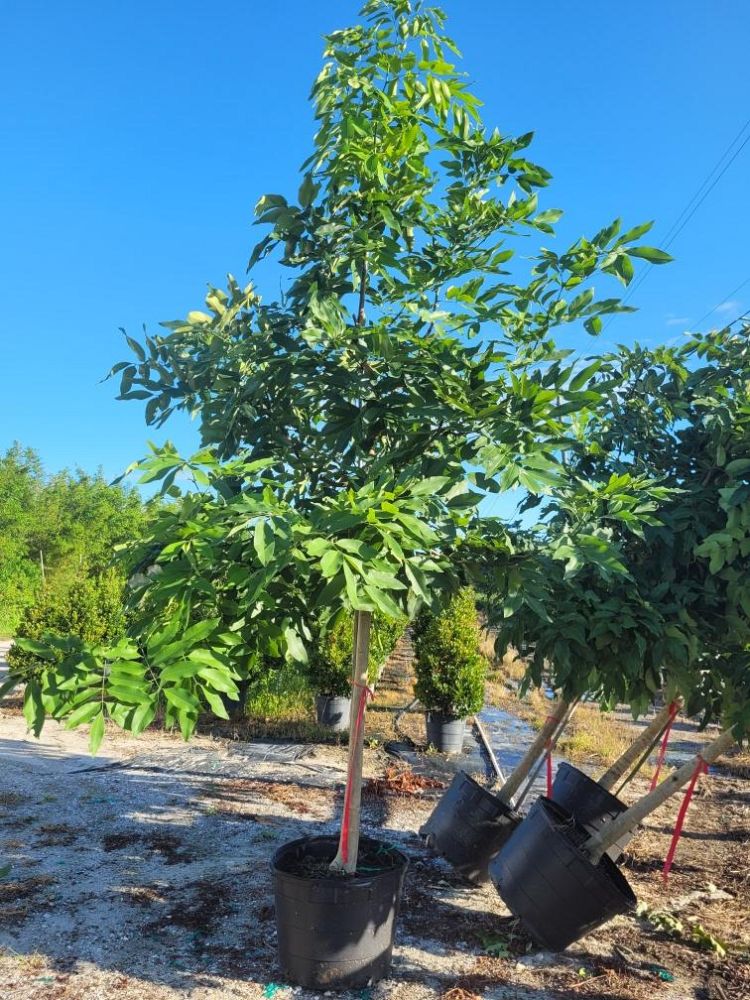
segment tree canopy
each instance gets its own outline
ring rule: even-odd
[[[750,728],[750,352],[746,331],[723,330],[691,337],[678,347],[622,348],[603,358],[598,380],[618,375],[605,405],[589,413],[584,430],[587,446],[568,452],[568,468],[588,493],[589,504],[573,503],[563,490],[556,497],[543,526],[518,541],[517,568],[495,580],[503,615],[503,642],[532,641],[534,652],[533,678],[538,681],[545,663],[551,667],[554,680],[569,696],[595,690],[611,702],[628,700],[641,711],[659,690],[685,696],[687,713],[738,724],[738,732]],[[631,493],[630,483],[644,477],[660,486],[650,489],[651,501]]]

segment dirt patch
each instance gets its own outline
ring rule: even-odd
[[[104,835],[101,839],[103,849],[107,852],[118,851],[140,843],[141,839],[141,834],[134,832],[123,832],[121,833],[115,833]]]
[[[136,831],[120,832],[105,835],[100,839],[104,852],[114,852],[137,846],[162,856],[166,865],[184,864],[193,860],[194,856],[183,844],[180,838],[170,831],[158,830],[145,833]]]
[[[78,838],[82,831],[78,828],[72,826],[68,824],[60,823],[62,824],[47,824],[39,826],[39,834],[37,838],[35,847],[60,847],[72,845]]]
[[[415,774],[411,767],[395,764],[388,764],[382,777],[374,777],[364,783],[362,795],[381,797],[389,794],[402,796],[419,795],[428,790],[445,789],[445,782],[423,775]]]
[[[199,880],[187,886],[177,894],[178,898],[172,900],[166,913],[145,925],[144,930],[148,932],[163,933],[166,929],[181,928],[205,936],[211,933],[218,922],[228,916],[233,910],[230,900],[233,888],[227,884],[219,885],[210,880]]]

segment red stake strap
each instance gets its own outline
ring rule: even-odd
[[[344,863],[348,863],[350,818],[354,768],[354,762],[352,759],[347,777],[344,798],[341,837],[341,844],[342,856]],[[355,746],[363,725],[366,706],[368,700],[374,698],[374,691],[367,685],[355,684],[354,687],[363,688],[363,694],[359,701],[358,712],[355,720],[353,737]]]
[[[678,711],[679,706],[676,702],[672,702],[669,707],[670,713],[667,725],[665,729],[659,753],[657,760],[656,769],[652,778],[650,789],[651,792],[656,788],[661,770],[664,762],[669,739],[672,726]]]
[[[666,884],[672,866],[688,808],[694,792],[697,781],[701,774],[707,773],[709,769],[707,764],[699,754],[696,765],[677,817],[670,847],[664,863],[663,874],[663,879]]]

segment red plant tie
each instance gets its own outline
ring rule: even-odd
[[[672,866],[685,819],[698,779],[701,774],[708,773],[709,767],[702,757],[698,754],[696,766],[678,814],[669,850],[663,868],[663,879],[666,884]]]
[[[650,787],[650,792],[656,788],[661,770],[664,762],[669,739],[672,726],[678,711],[678,704],[673,701],[669,707],[669,719],[664,732],[655,770]]]
[[[351,802],[354,767],[354,761],[352,761],[347,776],[344,798],[341,837],[341,850],[344,863],[348,863],[348,854]],[[374,692],[371,687],[355,682],[353,686],[363,689],[363,695],[360,699],[354,727],[354,738],[355,744],[358,739],[360,731],[363,725],[366,706],[368,700],[374,698]]]

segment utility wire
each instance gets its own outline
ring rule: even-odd
[[[672,224],[666,234],[663,241],[663,249],[668,250],[724,175],[729,168],[750,141],[750,133],[744,138],[738,148],[731,152],[750,125],[750,117],[723,152],[716,163],[702,183]],[[623,306],[627,303],[646,279],[653,269],[653,265],[649,264],[636,281],[631,285],[622,301]],[[726,156],[731,156],[725,164]]]
[[[750,276],[749,276],[735,288],[721,299],[713,308],[708,311],[699,319],[695,325],[696,329],[700,327],[707,318],[708,318],[720,308],[723,303],[730,302],[734,295],[735,295],[748,284],[750,283]],[[731,322],[733,323],[742,318],[741,316]],[[726,325],[732,325],[731,323]]]

